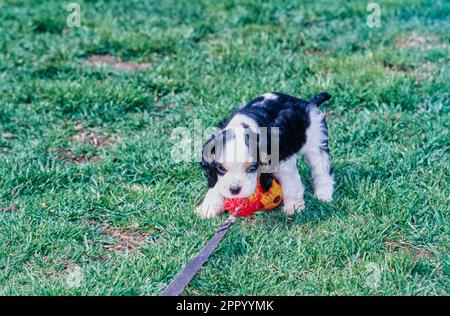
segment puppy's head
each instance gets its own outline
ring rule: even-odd
[[[211,188],[216,186],[220,194],[226,198],[247,197],[254,193],[256,189],[258,176],[257,134],[253,132],[248,128],[241,127],[223,130],[212,136],[205,144],[203,149],[201,165],[208,180],[208,186]]]

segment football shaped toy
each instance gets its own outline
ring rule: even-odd
[[[229,198],[225,199],[224,206],[224,210],[230,211],[232,213],[237,211],[236,216],[240,217],[253,215],[256,212],[262,210],[266,211],[271,210],[279,206],[282,202],[282,192],[280,184],[274,179],[273,180],[271,186],[268,191],[264,192],[259,180],[257,186],[255,193],[250,196],[246,198]]]

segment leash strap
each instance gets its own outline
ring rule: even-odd
[[[182,271],[178,273],[172,281],[160,295],[161,296],[178,296],[189,283],[209,257],[236,219],[235,215],[237,212],[233,213],[235,214],[230,215],[228,219],[218,228],[212,238],[195,257],[188,262]]]

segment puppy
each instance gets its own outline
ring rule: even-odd
[[[284,205],[284,212],[288,215],[305,208],[304,195],[304,187],[297,169],[297,155],[302,152],[311,169],[316,198],[325,201],[331,201],[334,187],[333,173],[328,144],[328,131],[324,113],[317,107],[332,96],[322,92],[310,100],[303,100],[280,93],[267,93],[253,100],[236,110],[229,118],[219,125],[220,131],[209,138],[203,146],[201,166],[208,181],[209,189],[202,204],[195,210],[200,217],[213,217],[223,211],[224,198],[247,197],[254,193],[259,179],[264,191],[269,189],[274,176],[282,186]]]

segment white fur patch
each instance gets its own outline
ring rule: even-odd
[[[305,208],[304,195],[304,187],[301,180],[297,167],[297,156],[296,154],[281,162],[278,171],[274,173],[275,178],[277,178],[282,188],[283,195],[284,211],[287,215],[291,215],[296,211],[302,210]]]
[[[310,119],[311,123],[310,126],[306,132],[307,139],[305,144],[300,151],[305,155],[305,158],[310,167],[314,185],[315,193],[318,198],[325,201],[332,201],[334,182],[333,176],[331,174],[331,163],[329,154],[320,149],[327,145],[328,139],[323,123],[324,113],[317,108],[312,108],[310,112]]]
[[[245,143],[245,138],[246,130],[241,126],[233,128],[234,133],[234,137],[227,141],[226,145],[224,148],[225,154],[222,158],[225,162],[229,163],[240,162],[244,162],[248,161],[249,155],[250,154],[248,148]]]
[[[275,100],[279,97],[278,96],[272,93],[267,93],[263,94],[263,97],[268,100]]]
[[[245,124],[249,126],[249,127],[252,131],[257,133],[259,131],[259,127],[255,120],[245,115],[241,114],[236,114],[230,121],[225,128],[225,129],[232,128],[242,127],[242,124]]]
[[[254,193],[257,183],[257,172],[246,173],[246,163],[252,163],[257,161],[257,155],[256,148],[250,148],[246,144],[246,135],[248,135],[247,129],[243,127],[243,124],[248,126],[248,128],[257,134],[259,128],[256,122],[247,116],[239,114],[232,118],[224,130],[232,130],[233,137],[227,139],[224,149],[216,158],[228,171],[222,175],[218,175],[218,180],[216,186],[218,191],[222,196],[230,198],[239,197],[246,197]],[[239,188],[239,193],[232,194],[231,190],[235,188]]]
[[[204,218],[213,217],[217,216],[223,210],[224,198],[219,192],[217,184],[213,188],[209,189],[202,204],[196,208],[196,212],[199,216]]]

